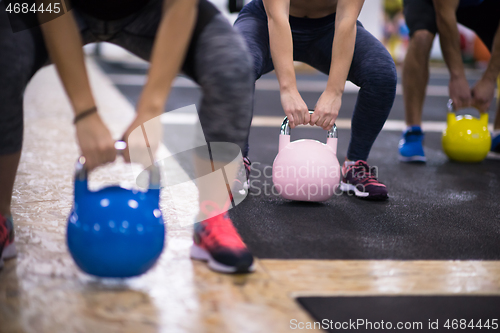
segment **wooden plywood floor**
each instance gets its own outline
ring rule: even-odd
[[[38,74],[28,89],[25,104],[25,135],[23,155],[15,187],[13,209],[19,255],[16,259],[8,261],[0,275],[0,332],[290,332],[290,320],[307,321],[313,320],[294,302],[294,297],[307,295],[482,294],[500,294],[500,262],[487,261],[328,261],[306,260],[259,260],[256,274],[231,276],[213,273],[203,264],[189,260],[188,251],[191,241],[191,227],[182,222],[186,207],[192,207],[193,193],[188,184],[175,195],[169,191],[163,191],[161,207],[168,225],[168,245],[157,265],[142,277],[122,281],[100,280],[89,277],[78,270],[67,251],[65,241],[66,219],[72,200],[72,168],[78,153],[74,138],[70,108],[53,68],[47,68]],[[93,63],[89,62],[92,83],[103,116],[117,139],[133,117],[133,109]],[[127,166],[115,165],[113,174],[130,180],[131,171]],[[107,173],[97,173],[93,179],[96,185],[113,181]],[[184,195],[185,207],[179,201],[179,192]]]

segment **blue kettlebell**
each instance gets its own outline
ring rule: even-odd
[[[81,157],[76,166],[74,185],[74,204],[68,219],[67,236],[67,244],[70,252],[78,267],[86,273],[100,277],[121,278],[136,276],[144,273],[154,265],[163,250],[165,237],[165,226],[159,206],[160,190],[160,173],[158,167],[150,168],[149,187],[147,192],[126,189],[119,186],[106,187],[98,191],[89,191],[88,186],[88,174]],[[123,150],[127,145],[123,142],[118,141],[114,146],[119,150]]]

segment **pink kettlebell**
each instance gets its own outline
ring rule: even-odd
[[[340,166],[337,157],[337,130],[336,125],[328,132],[326,145],[316,140],[304,139],[290,142],[290,130],[288,118],[286,116],[281,126],[281,131],[279,139],[279,151],[273,163],[273,181],[275,189],[283,198],[298,201],[307,201],[316,202],[328,200],[335,192],[339,185],[340,175]]]

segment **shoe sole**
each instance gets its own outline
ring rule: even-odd
[[[488,159],[495,160],[500,160],[500,153],[491,151],[489,152],[488,153],[486,158]]]
[[[372,200],[381,201],[388,199],[388,195],[375,195],[369,196],[371,195],[367,192],[363,192],[358,190],[354,185],[341,181],[340,185],[340,189],[344,192],[347,192],[354,193],[356,197],[368,200]]]
[[[246,196],[250,187],[249,182],[250,181],[246,181],[242,183],[242,188],[239,190],[234,191],[239,195],[242,196]]]
[[[16,245],[15,243],[12,243],[7,246],[7,247],[3,249],[2,254],[0,258],[0,269],[3,268],[4,264],[4,260],[12,259],[12,258],[16,257],[17,254]]]
[[[402,162],[409,163],[426,163],[426,157],[424,156],[411,156],[409,157],[399,156],[399,160]]]
[[[254,262],[250,267],[245,266],[241,267],[229,266],[222,264],[218,262],[211,256],[209,252],[195,244],[192,244],[190,251],[190,256],[192,259],[207,262],[209,268],[217,272],[232,274],[235,273],[247,273],[255,271],[255,266]]]

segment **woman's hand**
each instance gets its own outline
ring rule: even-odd
[[[297,90],[287,91],[281,92],[281,100],[282,106],[287,117],[288,118],[290,127],[294,128],[299,125],[304,125],[309,123],[310,119],[309,111],[307,106]]]
[[[156,151],[161,141],[162,135],[162,127],[159,115],[145,112],[138,111],[136,117],[124,134],[122,139],[127,142],[127,149],[123,150],[123,155],[126,162],[139,163],[146,167],[154,163]]]
[[[319,126],[326,130],[330,130],[333,126],[338,116],[339,111],[341,106],[341,101],[342,95],[333,93],[332,92],[324,91],[320,97],[315,107],[315,112],[311,115],[310,124]]]
[[[115,161],[116,155],[116,151],[114,145],[114,141],[108,129],[104,124],[98,114],[95,113],[82,119],[76,123],[76,132],[77,138],[82,154],[86,158],[85,166],[89,171],[101,165]]]
[[[450,78],[449,85],[449,90],[450,98],[452,99],[455,110],[460,110],[458,109],[466,108],[471,106],[471,91],[467,80],[464,75],[463,76],[455,77]]]

